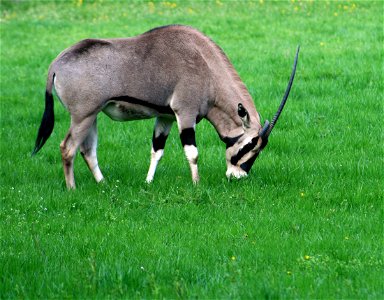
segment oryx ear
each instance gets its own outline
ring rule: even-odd
[[[238,106],[238,114],[241,119],[243,124],[243,128],[246,129],[246,128],[250,128],[249,121],[249,115],[247,111],[241,103],[239,103]]]

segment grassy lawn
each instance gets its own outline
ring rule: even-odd
[[[2,0],[1,5],[1,57],[0,218],[0,298],[236,298],[240,299],[281,298],[331,298],[380,299],[384,298],[383,213],[383,2],[288,1],[284,2],[141,2],[133,3],[101,1],[23,2]],[[101,114],[98,119],[99,137],[99,163],[107,182],[98,186],[80,156],[75,160],[76,191],[68,192],[65,188],[59,145],[69,126],[69,115],[55,99],[56,124],[52,136],[37,157],[30,157],[43,110],[46,74],[50,62],[64,49],[83,38],[134,36],[154,27],[172,23],[187,24],[197,28],[209,36],[224,49],[248,88],[261,115],[269,120],[275,112],[286,87],[297,44],[301,45],[299,64],[290,98],[265,150],[255,163],[249,177],[245,180],[228,182],[225,176],[225,147],[212,126],[206,120],[197,125],[197,142],[199,149],[200,185],[193,186],[176,127],[172,131],[152,185],[146,185],[145,179],[149,161],[154,120],[118,123]]]

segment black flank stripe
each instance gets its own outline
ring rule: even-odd
[[[143,106],[153,109],[162,114],[165,114],[174,115],[174,113],[170,106],[162,106],[158,105],[142,100],[128,96],[121,96],[117,97],[114,97],[109,100],[111,100],[122,101]]]
[[[236,155],[231,158],[231,164],[236,165],[241,158],[249,152],[254,149],[257,144],[258,140],[258,137],[256,137],[252,139],[251,142],[246,145],[241,149],[239,151]]]
[[[192,145],[196,147],[195,132],[196,131],[192,128],[185,128],[187,129],[183,129],[180,135],[180,138],[183,146],[188,145]]]

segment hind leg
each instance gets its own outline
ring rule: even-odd
[[[74,158],[76,154],[78,147],[81,145],[88,135],[91,127],[95,120],[96,116],[93,115],[84,119],[76,121],[72,118],[71,122],[71,126],[65,138],[60,145],[61,152],[65,178],[66,180],[66,185],[68,189],[75,189],[75,184],[73,166]]]
[[[92,125],[87,136],[83,142],[80,146],[80,152],[86,163],[88,167],[92,173],[97,183],[103,180],[104,178],[102,174],[98,165],[97,154],[97,120],[96,118]]]
[[[146,182],[149,183],[153,181],[154,176],[158,163],[161,159],[163,155],[164,151],[165,143],[173,124],[173,120],[165,118],[158,117],[156,120],[152,141],[151,160],[150,166],[147,175]]]

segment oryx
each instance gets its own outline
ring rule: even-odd
[[[54,86],[56,94],[71,116],[71,123],[69,131],[60,145],[67,188],[75,188],[73,165],[75,155],[79,147],[82,155],[97,182],[103,181],[103,176],[99,168],[96,154],[97,142],[97,128],[96,121],[98,113],[102,111],[115,121],[126,121],[156,117],[152,141],[151,161],[146,180],[152,182],[157,165],[163,155],[163,150],[173,122],[177,122],[181,141],[191,170],[193,183],[199,180],[197,164],[198,154],[195,137],[195,126],[203,117],[212,123],[226,147],[227,177],[233,176],[239,178],[247,175],[260,151],[266,146],[270,134],[288,97],[295,73],[299,49],[297,49],[294,65],[290,80],[279,109],[271,123],[267,121],[262,125],[251,96],[224,52],[210,39],[195,29],[187,26],[171,25],[153,29],[135,37],[116,39],[89,39],[83,40],[60,53],[50,66],[47,79],[45,99],[45,109],[39,130],[33,154],[39,151],[51,134],[54,124],[54,116],[52,91]]]

